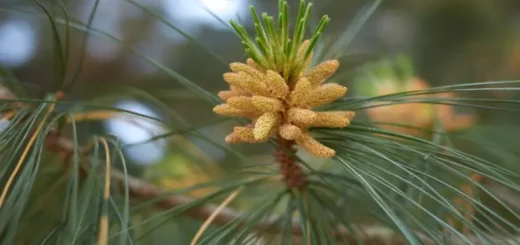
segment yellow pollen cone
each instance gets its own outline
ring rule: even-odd
[[[228,134],[225,139],[226,143],[232,144],[234,143],[238,143],[245,142],[243,141],[237,136],[235,132],[231,132],[233,133]]]
[[[323,85],[310,93],[310,96],[302,103],[311,107],[317,107],[325,105],[330,103],[344,96],[347,90],[347,88],[338,84],[332,83]]]
[[[310,40],[305,40],[300,46],[298,50],[297,55],[298,58],[302,58],[302,57],[304,54],[310,43]]]
[[[301,45],[298,50],[297,55],[297,63],[302,64],[301,70],[304,71],[308,68],[311,62],[313,56],[313,52],[311,52],[307,59],[307,60],[303,61],[304,57],[303,56],[310,43],[310,40],[305,40]]]
[[[339,62],[336,60],[328,60],[316,66],[311,70],[307,73],[305,75],[309,80],[312,86],[315,87],[320,85],[333,75],[335,73],[339,66]]]
[[[239,73],[227,72],[229,73],[224,73],[223,76],[224,80],[231,85],[235,86],[240,87],[241,83],[245,80],[245,73],[241,74]]]
[[[251,100],[252,101],[252,105],[258,110],[264,112],[275,112],[284,110],[284,107],[282,102],[278,99],[268,97],[260,96],[253,96]]]
[[[259,140],[267,138],[272,130],[277,124],[279,120],[279,114],[274,112],[267,112],[262,115],[256,120],[255,126],[253,131],[254,139]]]
[[[276,72],[269,70],[268,69],[266,79],[270,94],[276,97],[283,98],[289,93],[289,88],[287,84],[281,75]]]
[[[285,139],[288,140],[294,140],[298,138],[302,135],[302,132],[300,128],[294,125],[288,124],[284,124],[280,126],[279,132],[280,136]]]
[[[297,82],[293,91],[291,92],[290,99],[291,104],[296,105],[300,105],[304,103],[308,98],[311,92],[312,88],[312,87],[310,83],[307,78],[303,77],[300,77],[300,78]]]
[[[350,124],[350,120],[349,117],[347,117],[346,113],[333,111],[331,112],[318,112],[317,115],[316,119],[312,124],[311,126],[318,127],[340,128],[346,127]]]
[[[265,79],[265,78],[264,74],[253,67],[246,64],[235,62],[236,63],[231,63],[230,66],[231,70],[236,73],[243,72],[244,72],[256,78],[261,80]]]
[[[244,72],[240,72],[236,73],[224,73],[224,80],[228,82],[229,84],[240,88],[251,94],[256,95],[268,95],[268,90],[267,86],[263,81],[252,76]]]
[[[311,154],[319,157],[330,158],[334,156],[335,155],[335,151],[334,150],[327,147],[315,140],[314,138],[307,134],[303,134],[300,138],[296,139],[296,143],[302,148]]]
[[[224,101],[226,101],[230,98],[236,96],[242,96],[248,94],[246,93],[242,93],[238,91],[228,90],[224,90],[226,91],[221,91],[218,93],[218,97]]]
[[[254,137],[253,128],[249,127],[235,127],[234,129],[234,133],[241,141],[249,143],[259,143],[267,141],[268,138],[258,139],[257,139]]]
[[[258,116],[258,113],[253,112],[249,111],[245,111],[231,106],[228,104],[222,104],[214,107],[213,110],[216,114],[228,116],[248,117],[251,117]]]
[[[289,121],[298,125],[308,125],[312,124],[315,120],[317,116],[317,114],[313,111],[304,109],[296,108],[290,108],[288,112],[288,117]]]
[[[227,104],[228,104],[233,107],[244,111],[252,112],[256,112],[259,110],[253,105],[252,100],[252,98],[247,96],[234,96],[236,97],[229,98],[227,102]]]

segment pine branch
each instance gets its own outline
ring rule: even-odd
[[[118,185],[123,186],[127,183],[131,199],[135,201],[144,201],[154,199],[160,200],[155,204],[157,208],[166,209],[170,209],[193,202],[195,199],[181,195],[169,195],[165,197],[165,191],[152,184],[140,179],[126,175],[114,168],[110,173],[111,179]],[[333,235],[339,239],[346,240],[352,244],[356,244],[360,238],[364,244],[379,244],[404,245],[408,243],[404,237],[399,233],[387,227],[375,225],[353,225],[355,234],[343,227],[338,227],[338,232]],[[74,143],[72,139],[61,136],[52,130],[46,137],[46,149],[53,152],[59,153],[65,161],[73,155],[74,151]],[[218,207],[211,204],[206,204],[188,209],[184,214],[194,219],[201,220],[205,220],[213,214]],[[246,213],[229,208],[223,208],[214,218],[212,224],[219,225],[225,225]],[[281,228],[277,224],[280,216],[268,216],[255,225],[255,230],[262,232],[279,233]],[[301,237],[303,233],[300,219],[293,219],[292,224],[292,234]],[[520,241],[520,237],[512,239],[504,239],[494,238],[490,240],[491,244],[512,244],[515,242]],[[434,245],[435,241],[420,233],[415,234],[427,245]],[[472,235],[467,238],[475,245],[484,244],[477,236]],[[84,155],[88,154],[90,150],[89,146],[79,147],[79,154]],[[88,169],[82,168],[81,173],[83,177],[88,173]],[[455,244],[466,244],[458,238],[452,238],[453,241],[459,241]],[[0,100],[5,99],[13,99],[9,97],[5,98],[0,93]],[[498,192],[503,191],[496,187],[494,190]]]
[[[163,209],[171,209],[194,201],[193,198],[181,195],[171,195],[164,197],[165,191],[146,181],[130,176],[126,176],[121,172],[114,169],[111,173],[112,180],[122,185],[128,180],[128,188],[132,199],[136,201],[144,201],[154,199],[162,199],[156,203],[156,207]],[[365,244],[380,244],[382,243],[394,245],[404,245],[408,243],[404,237],[398,232],[386,227],[377,225],[364,225],[366,226],[353,225],[358,232],[355,236],[344,228],[340,227],[335,235],[339,239],[345,239],[350,243],[354,244],[357,242],[356,237],[362,239]],[[206,220],[217,209],[217,205],[209,204],[204,205],[192,208],[186,211],[185,215],[198,220]],[[244,214],[245,213],[229,208],[223,208],[214,219],[212,224],[219,225],[225,225]],[[269,232],[273,233],[280,232],[281,227],[277,226],[280,216],[273,215],[265,218],[255,226],[256,230],[262,232]],[[72,153],[74,144],[72,140],[64,137],[57,137],[48,142],[53,142],[53,149],[58,150],[62,153],[67,152]],[[491,244],[499,245],[502,244],[513,244],[520,240],[520,237],[513,239],[503,239],[495,238],[490,240]],[[293,219],[292,224],[292,234],[298,236],[303,235],[299,219]],[[427,245],[435,245],[435,241],[423,234],[417,233],[417,236]],[[484,244],[478,237],[472,235],[467,238],[475,245]],[[84,148],[79,151],[85,153],[89,149]],[[453,242],[461,239],[460,238],[452,237]],[[453,244],[465,244],[464,240]]]

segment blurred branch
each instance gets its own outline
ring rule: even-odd
[[[171,209],[195,201],[193,198],[181,195],[166,195],[165,191],[141,179],[126,175],[116,169],[110,171],[110,178],[118,185],[125,185],[127,182],[131,199],[144,201],[154,199],[159,200],[155,205],[159,208],[166,209]],[[356,244],[360,238],[365,244],[382,244],[403,245],[408,244],[405,238],[398,232],[386,227],[373,225],[367,226],[353,225],[355,234],[343,227],[338,227],[338,231],[334,235],[340,240],[346,240],[352,244]],[[194,219],[201,220],[206,220],[214,214],[218,213],[213,217],[212,224],[221,225],[225,225],[244,214],[245,213],[229,208],[222,208],[217,212],[218,206],[211,204],[206,204],[188,209],[184,214]],[[46,137],[46,146],[49,151],[59,153],[65,161],[73,155],[74,151],[74,144],[73,140],[59,135],[56,131],[51,131]],[[268,216],[260,222],[256,224],[255,229],[261,232],[280,232],[281,227],[278,226],[280,216]],[[293,219],[292,224],[292,234],[302,237],[303,233],[299,219]],[[495,238],[490,241],[493,244],[512,244],[520,238],[512,239],[503,239]],[[420,233],[415,233],[426,245],[434,245],[435,241]],[[79,154],[83,155],[88,154],[91,148],[90,146],[78,148]],[[477,236],[469,236],[468,239],[474,244],[484,244]],[[508,193],[501,195],[499,192],[504,192],[499,188],[494,188],[498,195],[503,196],[510,196]],[[457,242],[452,244],[465,244],[465,241],[457,241],[461,238],[452,238]],[[88,172],[88,169],[81,169],[82,177]],[[5,99],[13,99],[4,97],[0,96],[0,100]]]
[[[155,204],[157,208],[165,209],[171,209],[191,202],[196,199],[181,195],[171,195],[165,196],[165,191],[141,179],[126,175],[115,169],[111,173],[111,178],[119,184],[124,184],[127,180],[131,198],[135,200],[145,201],[155,199],[161,199]],[[362,239],[365,244],[379,244],[404,245],[408,243],[404,237],[398,232],[387,227],[375,225],[365,226],[354,225],[357,235],[352,235],[352,233],[343,227],[339,227],[339,231],[334,235],[339,239],[345,239],[352,244],[356,244],[356,237]],[[206,220],[218,209],[218,205],[208,204],[203,205],[186,210],[185,215],[198,220]],[[229,208],[222,208],[214,218],[212,224],[221,225],[225,225],[244,214],[245,213]],[[265,218],[255,226],[255,230],[263,232],[280,232],[281,227],[277,226],[280,216],[273,215]],[[57,137],[52,140],[54,148],[63,151],[72,152],[74,144],[71,139],[61,137]],[[292,234],[299,236],[303,234],[299,219],[292,220]],[[495,245],[504,244],[514,244],[520,237],[516,239],[505,239],[493,238],[490,242]],[[434,245],[435,241],[420,233],[416,234],[426,245]],[[484,244],[477,236],[469,236],[468,238],[474,245]],[[466,244],[463,240],[453,244]],[[461,238],[452,237],[455,242]],[[85,154],[87,149],[81,149]]]

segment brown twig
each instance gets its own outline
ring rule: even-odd
[[[274,153],[274,157],[277,163],[283,180],[286,186],[291,189],[297,189],[302,190],[307,186],[308,182],[307,177],[301,166],[295,161],[293,156],[290,155],[290,153],[295,153],[296,151],[294,147],[294,141],[286,140],[279,136],[277,146]]]

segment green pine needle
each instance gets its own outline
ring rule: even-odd
[[[330,20],[329,16],[324,16],[320,21],[314,33],[310,38],[311,45],[304,52],[304,58],[297,57],[297,52],[305,39],[305,31],[308,25],[310,14],[313,4],[305,1],[301,0],[299,4],[299,10],[295,22],[296,24],[292,35],[292,39],[289,38],[289,22],[288,5],[287,1],[280,0],[278,4],[278,13],[277,26],[273,17],[263,12],[261,20],[254,7],[250,5],[250,10],[252,15],[257,38],[253,41],[246,32],[244,27],[230,20],[230,22],[238,36],[242,39],[247,56],[254,61],[264,69],[269,69],[274,70],[283,75],[286,80],[291,80],[298,76],[304,67],[304,63],[311,54],[321,34]]]

